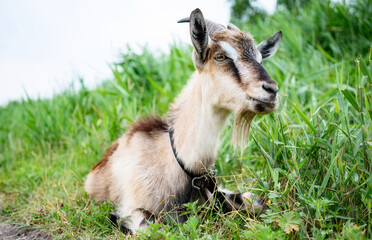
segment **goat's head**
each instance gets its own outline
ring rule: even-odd
[[[190,33],[192,42],[194,47],[193,58],[194,64],[197,70],[201,75],[210,80],[206,80],[205,87],[209,93],[208,96],[213,104],[230,111],[237,113],[265,114],[274,111],[277,106],[277,95],[278,87],[266,71],[262,65],[262,61],[274,55],[280,45],[282,38],[282,33],[278,32],[261,43],[257,47],[254,43],[252,36],[239,30],[235,25],[229,24],[227,28],[204,18],[200,9],[195,9],[190,16],[179,21],[180,22],[190,22]],[[208,44],[208,34],[212,42]]]

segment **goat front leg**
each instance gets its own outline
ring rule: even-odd
[[[259,214],[265,210],[267,206],[265,200],[262,198],[254,194],[249,192],[239,193],[234,193],[229,190],[219,188],[217,194],[216,194],[218,199],[217,200],[223,205],[223,209],[226,211],[236,211],[236,210],[249,212],[252,214]],[[210,196],[213,198],[214,194]]]

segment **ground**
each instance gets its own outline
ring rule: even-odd
[[[39,231],[37,229],[27,228],[29,227],[24,227],[15,224],[9,223],[7,219],[1,219],[0,222],[0,239],[5,240],[15,240],[13,239],[22,240],[32,240],[36,239],[40,240],[47,239],[52,239],[50,233]]]

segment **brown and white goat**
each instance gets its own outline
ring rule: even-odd
[[[226,28],[204,18],[200,10],[196,8],[189,17],[178,22],[189,22],[191,39],[194,47],[193,60],[196,71],[171,107],[169,114],[166,118],[151,117],[133,124],[127,132],[112,145],[103,158],[90,172],[85,183],[86,192],[98,202],[109,200],[117,205],[117,216],[125,221],[123,225],[133,233],[147,226],[147,220],[159,219],[164,212],[178,221],[185,221],[184,216],[180,217],[177,209],[185,203],[199,200],[199,203],[209,201],[215,195],[206,187],[199,190],[191,184],[193,176],[200,176],[214,166],[220,134],[230,114],[234,113],[235,117],[234,130],[235,142],[243,142],[248,132],[250,122],[256,114],[265,114],[276,110],[278,87],[262,66],[262,61],[270,57],[277,51],[282,39],[282,33],[278,32],[257,46],[254,43],[252,36],[239,30],[236,26],[229,24]],[[235,194],[225,190],[218,190],[225,198],[225,204],[228,210],[260,211],[264,204],[262,200],[249,192]]]

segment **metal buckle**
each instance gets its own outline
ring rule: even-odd
[[[217,174],[217,170],[208,170],[208,172],[198,177],[194,177],[191,182],[192,186],[193,187],[198,190],[202,189],[201,188],[195,185],[194,181],[196,180],[200,180],[200,179],[204,178],[208,179],[209,177],[209,180],[213,181],[213,179],[216,175]]]
[[[216,176],[217,172],[217,170],[208,170],[208,173],[214,177]]]
[[[198,190],[200,190],[200,187],[196,186],[194,183],[195,180],[198,180],[208,176],[208,173],[205,174],[201,176],[197,177],[195,177],[193,178],[191,184],[193,185],[191,186]]]

